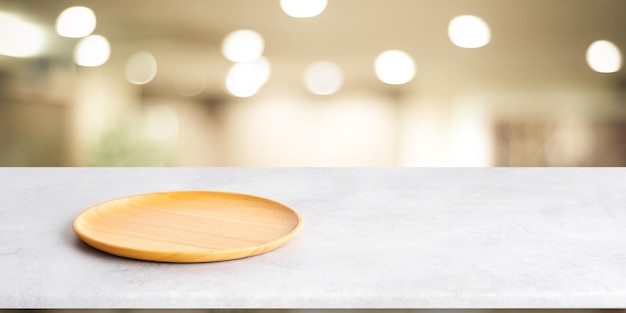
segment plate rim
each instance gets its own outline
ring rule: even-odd
[[[298,234],[303,226],[303,219],[300,213],[291,207],[281,202],[268,198],[255,195],[237,192],[213,190],[173,190],[171,191],[160,191],[128,195],[111,199],[94,204],[83,210],[75,216],[72,222],[72,227],[74,232],[83,242],[92,247],[103,252],[120,257],[139,260],[148,261],[170,263],[198,263],[224,261],[250,257],[265,253],[273,250],[285,244]],[[140,249],[116,245],[88,236],[80,231],[79,221],[83,215],[100,206],[113,202],[135,197],[150,196],[161,194],[172,194],[175,193],[179,194],[188,193],[193,193],[226,195],[250,198],[261,201],[276,204],[292,213],[296,218],[296,224],[293,229],[284,235],[258,245],[247,247],[240,249],[216,250],[185,252],[180,252],[157,250],[150,250]],[[177,256],[191,256],[186,260],[171,260],[171,258]],[[138,255],[147,255],[154,255],[147,257],[134,257]],[[118,251],[125,251],[125,253],[118,253]]]

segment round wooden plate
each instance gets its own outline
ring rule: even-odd
[[[220,261],[248,257],[267,252],[284,244],[294,236],[302,226],[301,216],[293,209],[274,201],[254,196],[234,193],[201,191],[180,191],[155,193],[131,196],[113,200],[93,206],[77,216],[73,223],[74,230],[81,239],[92,247],[118,256],[151,261],[188,263]]]

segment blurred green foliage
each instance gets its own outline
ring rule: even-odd
[[[119,127],[109,131],[103,135],[100,141],[91,149],[86,166],[101,167],[140,167],[163,166],[174,166],[174,158],[168,145],[162,142],[151,140],[139,134],[130,127]]]

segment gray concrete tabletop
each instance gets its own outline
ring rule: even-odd
[[[342,308],[507,307],[626,307],[626,168],[188,168],[0,168],[0,308],[197,308]],[[216,190],[251,194],[279,201],[299,211],[305,226],[293,240],[272,252],[249,258],[214,263],[172,264],[134,260],[113,256],[87,246],[74,235],[71,224],[76,215],[99,202],[135,194],[177,190]]]

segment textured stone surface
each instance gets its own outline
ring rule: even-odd
[[[363,169],[277,168],[2,168],[0,173],[0,304],[4,307],[25,308],[120,307],[301,308],[474,307],[626,307],[626,169],[606,168]],[[287,204],[300,212],[305,220],[303,230],[288,244],[267,254],[240,260],[199,264],[166,264],[125,259],[100,252],[82,243],[72,231],[71,222],[78,213],[99,202],[134,194],[172,190],[215,190],[247,193],[269,198]]]

